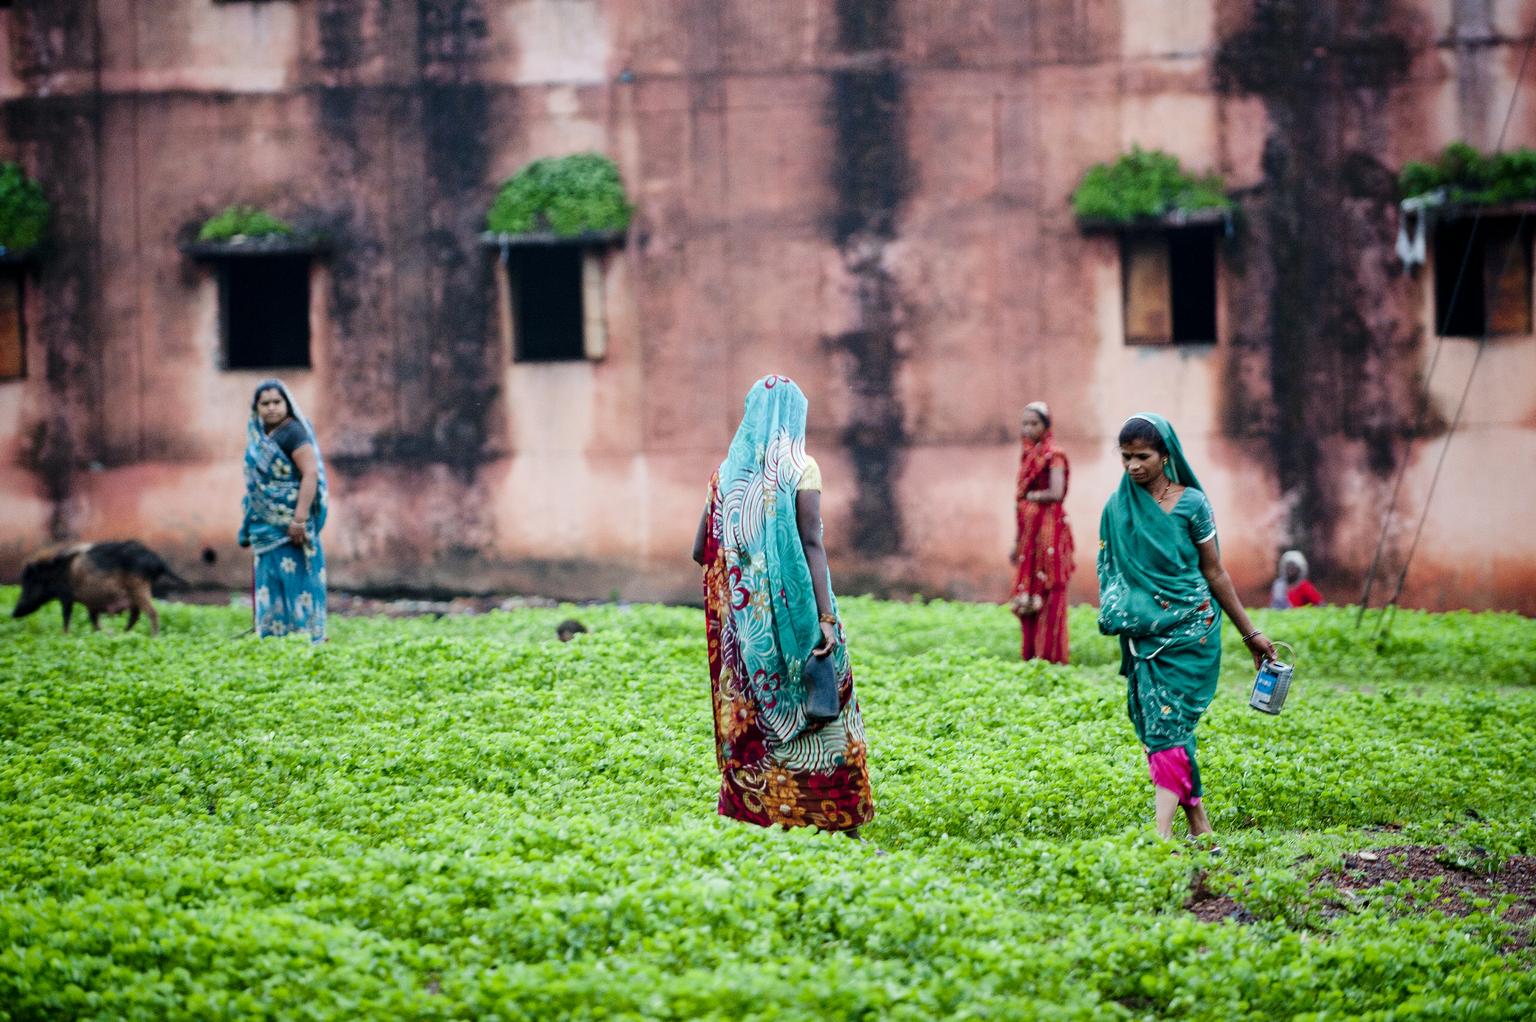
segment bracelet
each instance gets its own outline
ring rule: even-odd
[[[821,623],[826,623],[834,625],[834,626],[840,624],[835,614],[825,613],[819,615],[818,620]]]
[[[1242,636],[1241,641],[1246,642],[1253,637],[1262,633],[1262,630],[1257,628]]]

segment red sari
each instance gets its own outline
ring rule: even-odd
[[[1037,441],[1024,440],[1016,491],[1018,539],[1017,543],[1018,561],[1012,597],[1016,608],[1038,597],[1041,609],[1031,614],[1020,614],[1022,633],[1021,655],[1025,660],[1037,658],[1058,663],[1067,663],[1069,652],[1067,624],[1067,583],[1073,571],[1074,541],[1062,501],[1043,503],[1025,499],[1027,493],[1048,490],[1052,466],[1060,465],[1066,478],[1070,473],[1067,457],[1056,448],[1049,430]]]

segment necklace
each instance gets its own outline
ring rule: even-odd
[[[1172,486],[1171,482],[1164,478],[1161,490],[1156,493],[1151,494],[1154,500],[1160,504],[1166,496]]]

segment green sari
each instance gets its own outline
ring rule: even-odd
[[[1196,724],[1216,693],[1221,653],[1221,615],[1199,566],[1198,544],[1216,538],[1210,506],[1170,424],[1159,414],[1138,414],[1156,427],[1169,453],[1166,472],[1171,481],[1187,487],[1171,511],[1166,511],[1126,474],[1102,511],[1097,566],[1100,591],[1099,630],[1120,637],[1122,657],[1120,672],[1127,678],[1127,713],[1147,754],[1182,748],[1187,755],[1192,779],[1192,797],[1201,795],[1195,733]]]

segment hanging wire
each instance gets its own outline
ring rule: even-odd
[[[1391,597],[1383,607],[1374,637],[1379,637],[1389,623],[1388,610],[1395,616],[1396,602],[1401,594],[1412,558],[1417,548],[1429,507],[1451,439],[1460,421],[1476,370],[1489,337],[1485,309],[1484,326],[1454,417],[1445,437],[1417,527]],[[1423,379],[1423,386],[1427,393],[1440,359],[1457,301],[1461,293],[1483,215],[1482,209],[1477,207],[1455,281],[1441,324],[1439,336]],[[1358,630],[1362,623],[1395,513],[1408,463],[1406,456],[1400,462],[1381,529],[1358,607],[1355,625]],[[1502,152],[1536,37],[1536,23],[1532,24],[1494,151],[1495,155]],[[1522,211],[1519,223],[1500,271],[1501,276],[1523,235],[1527,212]],[[1424,413],[1421,409],[1415,432],[1422,428]]]
[[[1379,618],[1373,639],[1378,639],[1386,632],[1395,618],[1397,603],[1404,587],[1408,571],[1422,536],[1435,490],[1439,481],[1449,447],[1463,416],[1477,371],[1489,338],[1485,317],[1485,330],[1476,348],[1452,421],[1449,426],[1434,469],[1415,531],[1392,593]],[[1519,248],[1523,241],[1528,211],[1522,211],[1511,240],[1504,250],[1504,257],[1494,278],[1501,279],[1510,266],[1511,261],[1519,255]]]

